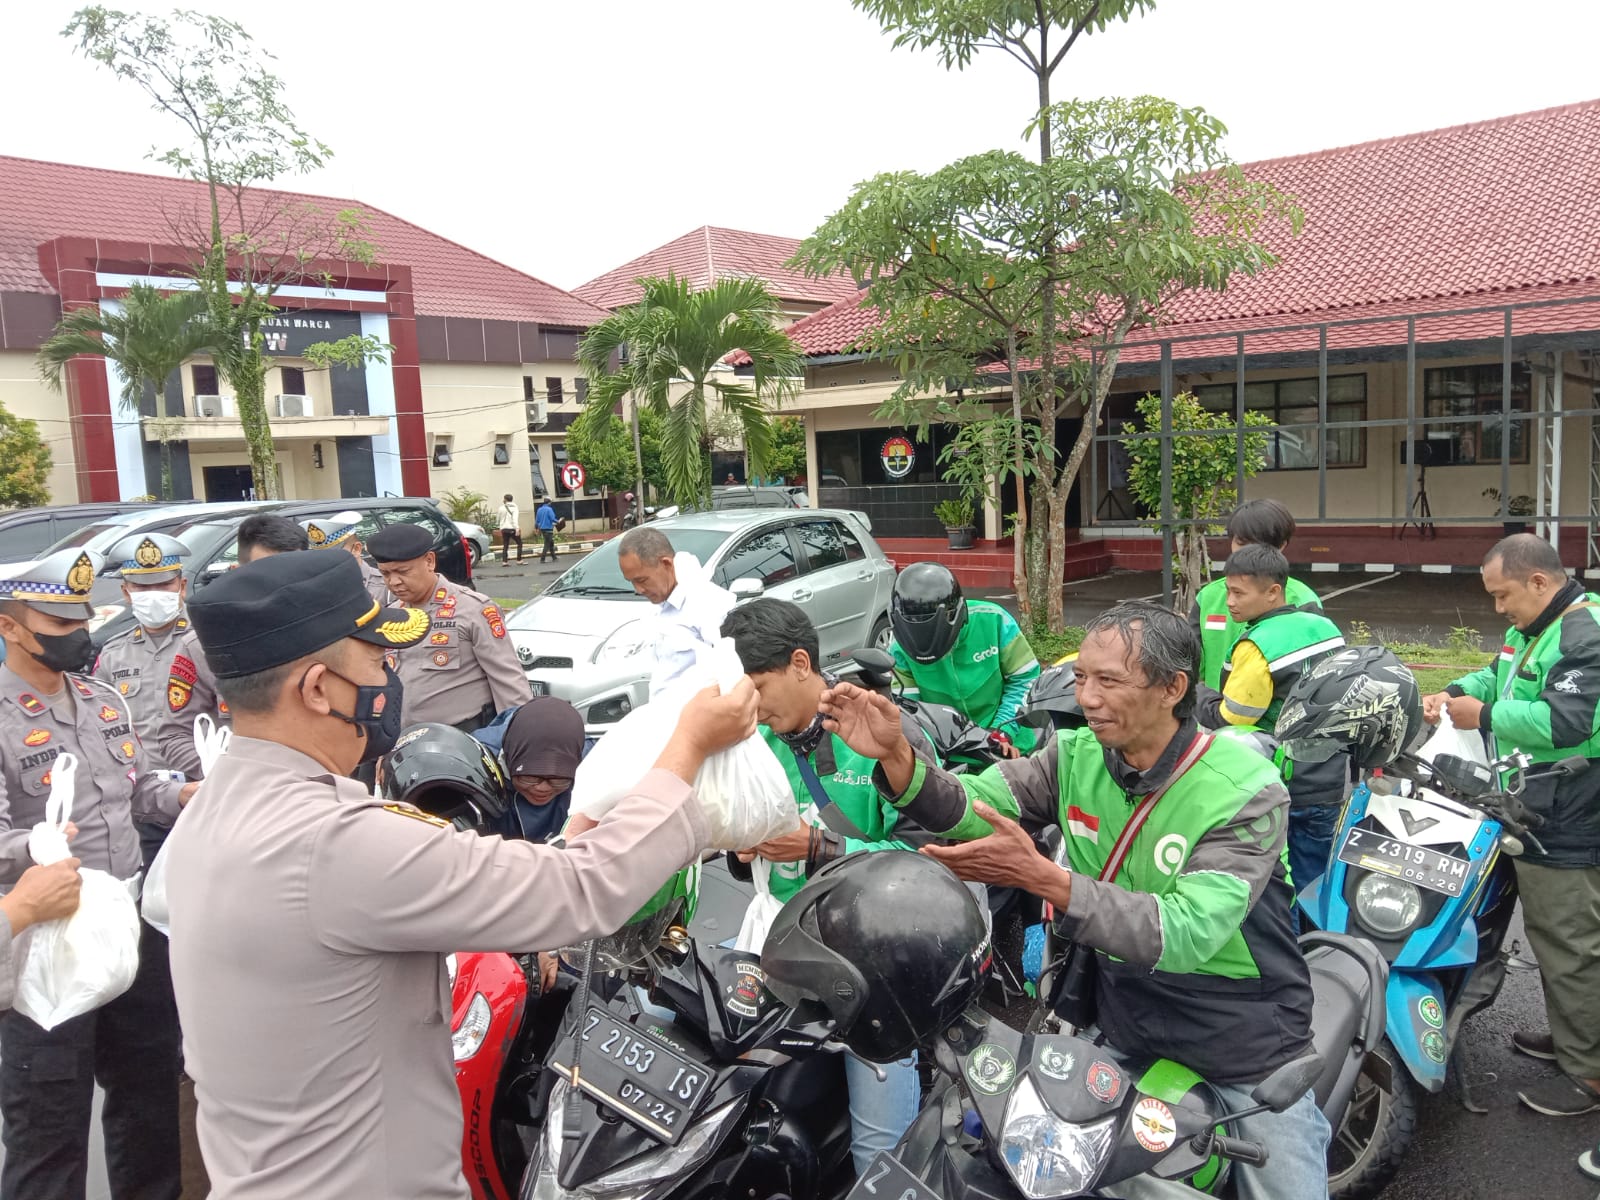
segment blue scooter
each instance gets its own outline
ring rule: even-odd
[[[1320,929],[1363,937],[1375,944],[1390,966],[1386,990],[1386,1038],[1368,1057],[1365,1073],[1330,1149],[1330,1193],[1339,1200],[1358,1200],[1377,1195],[1396,1173],[1414,1133],[1417,1106],[1412,1081],[1431,1092],[1440,1092],[1462,1023],[1496,999],[1512,952],[1503,947],[1518,893],[1511,859],[1527,848],[1542,849],[1530,827],[1542,821],[1522,804],[1524,783],[1539,777],[1574,774],[1588,767],[1582,756],[1532,769],[1529,756],[1516,751],[1486,766],[1445,754],[1432,763],[1407,755],[1354,789],[1342,812],[1327,872],[1300,893],[1301,906]],[[1461,1080],[1464,1103],[1475,1112],[1488,1111],[1473,1100],[1467,1079]]]

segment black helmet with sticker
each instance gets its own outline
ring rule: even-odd
[[[472,736],[447,724],[425,723],[401,733],[393,748],[380,759],[375,773],[380,796],[391,801],[410,805],[467,829],[478,829],[500,818],[507,810],[506,780],[496,757]]]
[[[952,650],[967,619],[967,608],[961,586],[947,566],[934,562],[919,562],[907,566],[897,575],[891,597],[890,620],[895,639],[903,651],[916,662],[927,664],[940,660]]]
[[[1347,648],[1318,660],[1293,683],[1278,716],[1274,735],[1293,760],[1307,763],[1324,761],[1345,750],[1359,769],[1387,766],[1411,746],[1424,727],[1420,691],[1410,670],[1386,647],[1373,645]]]

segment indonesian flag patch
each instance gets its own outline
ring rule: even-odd
[[[1085,839],[1097,845],[1100,826],[1100,818],[1085,812],[1074,805],[1067,808],[1067,832],[1074,837]]]
[[[1205,631],[1210,632],[1225,632],[1228,618],[1223,614],[1208,614],[1205,618]]]

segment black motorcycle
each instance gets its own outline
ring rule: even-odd
[[[855,673],[862,686],[889,697],[927,740],[940,763],[954,773],[978,771],[1007,758],[1003,744],[988,730],[976,724],[955,708],[946,705],[907,698],[894,686],[894,661],[887,652],[864,648],[854,652]]]

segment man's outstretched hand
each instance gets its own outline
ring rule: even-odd
[[[825,729],[837,735],[856,753],[879,762],[889,785],[895,794],[902,794],[909,786],[915,769],[915,757],[902,729],[900,710],[892,701],[880,694],[851,684],[841,683],[823,692],[819,705]]]
[[[1063,911],[1070,893],[1070,875],[1041,854],[1032,839],[1019,824],[981,801],[974,800],[973,812],[990,825],[992,832],[985,837],[950,845],[926,845],[920,852],[941,862],[964,881],[1016,887],[1056,903],[1058,910]]]

